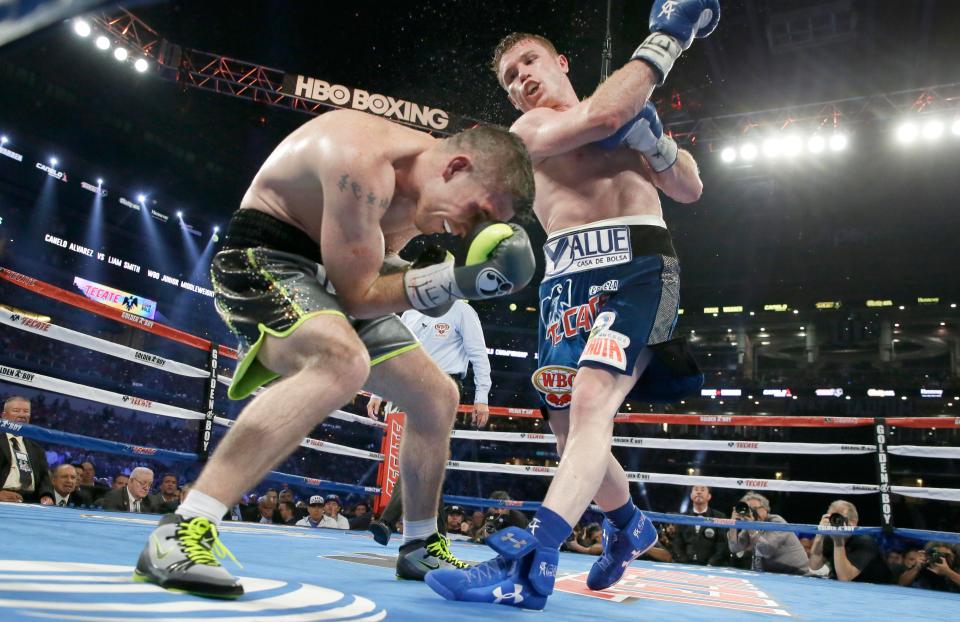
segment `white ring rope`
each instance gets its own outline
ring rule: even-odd
[[[128,409],[166,416],[189,420],[203,420],[205,416],[201,413],[133,396],[116,393],[51,377],[6,366],[0,364],[0,379],[53,392]]]
[[[0,308],[0,323],[28,332],[43,336],[119,358],[184,376],[200,378],[205,378],[210,375],[202,369],[178,362],[146,352],[138,350],[50,323],[40,321]]]
[[[673,439],[614,436],[612,445],[622,447],[638,447],[656,449],[689,450],[704,450],[728,452],[831,455],[838,454],[868,454],[876,451],[876,445],[798,443],[707,440],[691,439]],[[466,430],[453,430],[452,438],[509,442],[546,443],[555,445],[556,437],[550,434],[530,433],[488,432]]]
[[[322,441],[307,437],[300,444],[300,446],[316,450],[321,452],[349,456],[374,460],[379,461],[383,461],[384,457],[381,453],[354,448],[326,441]],[[214,416],[214,423],[226,427],[230,427],[236,422],[222,417]]]

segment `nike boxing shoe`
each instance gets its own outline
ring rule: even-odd
[[[245,592],[238,579],[231,575],[221,564],[219,560],[228,557],[239,564],[232,554],[220,541],[216,527],[208,519],[201,517],[185,519],[176,514],[168,514],[162,518],[158,526],[151,534],[145,547],[141,553],[134,574],[134,580],[154,583],[166,589],[183,591],[203,596],[222,598],[238,598]]]
[[[422,581],[428,572],[439,569],[456,569],[460,570],[469,568],[469,564],[460,560],[450,552],[448,539],[436,531],[434,534],[425,540],[420,539],[410,541],[400,547],[396,568],[396,576],[401,579]]]

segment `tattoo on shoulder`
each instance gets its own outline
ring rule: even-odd
[[[355,199],[365,201],[366,205],[376,205],[381,209],[389,208],[390,198],[381,198],[371,191],[368,190],[364,197],[364,190],[360,183],[352,180],[349,174],[345,173],[340,176],[336,184],[341,193],[349,191]]]

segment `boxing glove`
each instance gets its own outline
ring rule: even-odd
[[[663,133],[663,127],[653,103],[648,101],[637,116],[622,127],[616,133],[596,144],[606,149],[612,149],[624,145],[642,153],[654,171],[659,172],[667,170],[676,162],[678,155],[678,147],[676,143],[670,136]]]
[[[641,60],[648,63],[660,75],[658,85],[662,85],[679,54],[691,45],[694,38],[705,38],[715,30],[720,18],[719,0],[655,0],[651,9],[649,24],[651,34],[635,51],[630,60]]]
[[[404,284],[408,299],[413,307],[421,311],[445,305],[458,298],[477,300],[507,295],[525,287],[533,277],[536,263],[531,243],[525,231],[517,225],[493,221],[487,221],[477,226],[463,243],[455,255],[447,254],[440,262],[408,270],[404,275]]]

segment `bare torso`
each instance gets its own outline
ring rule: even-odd
[[[648,215],[663,216],[658,193],[648,169],[637,152],[624,148],[605,150],[592,145],[586,145],[563,154],[549,157],[535,163],[536,194],[534,210],[547,233],[596,221],[630,215]]]
[[[362,153],[365,160],[382,160],[382,166],[389,166],[426,148],[436,139],[371,115],[350,111],[337,111],[324,114],[306,123],[286,137],[274,150],[261,167],[241,201],[241,208],[259,210],[302,230],[320,245],[324,207],[324,186],[322,179],[334,161],[340,161],[345,150],[356,150]],[[412,218],[413,205],[399,197],[376,197],[375,201],[363,201],[364,208],[381,210],[380,224],[388,250],[397,250],[418,234]]]

